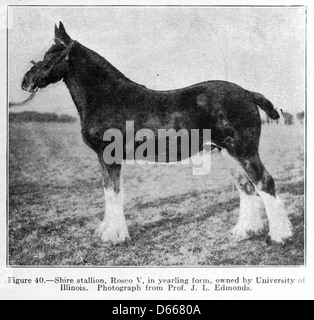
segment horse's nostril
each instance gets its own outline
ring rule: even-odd
[[[26,91],[30,91],[31,85],[27,84],[27,82],[25,81],[23,81],[21,86],[22,90]]]
[[[21,84],[21,88],[24,89],[26,88],[26,83],[25,78],[24,78]]]
[[[28,88],[28,86],[24,83],[22,83],[21,87],[23,90],[27,90]]]

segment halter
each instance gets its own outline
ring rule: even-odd
[[[70,51],[74,43],[74,41],[71,41],[71,43],[65,47],[65,48],[61,53],[60,55],[52,65],[46,70],[36,62],[33,60],[30,61],[33,65],[37,67],[43,74],[43,76],[48,76],[48,75],[57,63],[58,63],[65,57],[66,60],[70,59],[69,58]]]

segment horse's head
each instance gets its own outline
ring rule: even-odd
[[[22,89],[31,92],[36,92],[39,88],[43,88],[47,86],[60,80],[66,76],[68,69],[68,63],[70,51],[74,42],[66,32],[64,26],[60,21],[59,29],[55,24],[55,44],[45,53],[42,61],[37,62],[31,61],[33,66],[24,76],[22,83]]]

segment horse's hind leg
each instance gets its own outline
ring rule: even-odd
[[[227,162],[228,166],[231,170],[231,173],[233,177],[240,196],[240,205],[239,216],[238,221],[236,225],[231,231],[232,234],[239,239],[243,239],[248,237],[249,233],[257,233],[264,229],[264,224],[262,218],[263,208],[263,203],[261,198],[257,193],[254,186],[248,178],[244,170],[238,161],[230,155],[226,149],[223,149],[221,152]]]
[[[119,164],[106,165],[103,160],[103,156],[101,152],[98,155],[101,166],[102,172],[102,181],[104,190],[105,200],[105,212],[104,219],[97,229],[96,234],[101,237],[103,242],[112,241],[114,244],[124,242],[129,236],[128,229],[125,218],[123,208],[123,194],[122,177],[121,170],[122,166]]]
[[[286,239],[292,236],[292,228],[286,211],[282,202],[276,195],[275,189],[275,185],[274,181],[272,177],[267,171],[261,161],[258,154],[257,154],[249,158],[239,160],[240,161],[248,176],[255,186],[258,193],[263,200],[266,208],[266,212],[269,224],[269,235],[272,240],[278,242],[282,242]]]

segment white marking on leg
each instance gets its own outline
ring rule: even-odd
[[[277,197],[272,196],[265,192],[258,190],[257,191],[263,200],[266,208],[266,211],[269,223],[269,235],[273,241],[282,242],[286,239],[292,236],[292,228],[291,223],[288,218],[288,215],[285,209],[283,202]]]
[[[221,152],[231,170],[231,173],[235,180],[235,183],[240,195],[240,205],[239,216],[238,221],[236,225],[231,231],[232,234],[239,239],[244,239],[248,237],[248,232],[253,232],[257,233],[264,228],[264,224],[262,219],[262,215],[264,207],[261,198],[256,195],[249,195],[244,192],[238,187],[238,180],[245,176],[247,180],[248,179],[244,170],[238,161],[231,156],[225,148]]]
[[[238,221],[236,225],[231,231],[234,236],[240,239],[244,239],[248,237],[248,232],[252,232],[257,233],[264,228],[264,223],[262,219],[262,214],[264,210],[263,202],[261,198],[255,195],[248,195],[244,192],[238,189],[240,196],[240,205],[239,216]]]
[[[105,197],[105,215],[104,219],[97,229],[96,232],[101,238],[103,242],[111,241],[115,244],[123,242],[129,237],[128,229],[125,218],[123,207],[123,189],[121,185],[120,193],[116,193],[113,189],[104,189]]]

